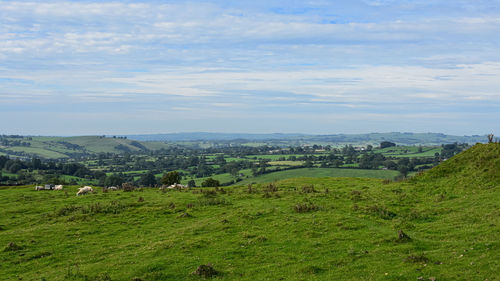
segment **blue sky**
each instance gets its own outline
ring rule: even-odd
[[[340,133],[387,132],[393,131],[438,132],[461,135],[500,133],[500,0],[415,1],[371,0],[329,1],[259,1],[4,1],[0,1],[0,134],[67,135],[157,133],[194,131],[268,133],[273,132]]]

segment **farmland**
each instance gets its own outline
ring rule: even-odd
[[[193,189],[182,191],[164,191],[148,188],[127,192],[104,192],[97,188],[96,193],[79,197],[74,196],[76,186],[65,187],[65,191],[34,191],[32,186],[0,188],[0,245],[4,248],[0,252],[0,275],[6,280],[204,280],[194,273],[199,265],[210,264],[216,271],[215,280],[496,280],[500,267],[497,259],[500,254],[498,212],[500,173],[500,144],[475,145],[428,171],[402,182],[394,182],[364,178],[299,177],[282,180],[271,184],[237,185],[233,187]]]
[[[274,146],[227,146],[221,143],[214,147],[202,148],[195,146],[186,146],[180,143],[141,142],[119,137],[92,136],[84,137],[36,137],[8,136],[1,139],[4,151],[16,155],[0,156],[0,184],[21,184],[42,183],[65,184],[96,184],[100,186],[117,185],[128,182],[138,186],[155,186],[161,184],[161,178],[164,174],[175,171],[180,173],[180,183],[198,186],[211,179],[217,180],[219,185],[226,186],[242,183],[260,183],[302,176],[317,177],[364,177],[390,179],[411,175],[416,172],[428,169],[467,148],[468,144],[449,144],[438,146],[402,146],[386,141],[387,147],[367,145],[363,146],[346,145],[338,148],[329,145],[295,146],[284,147]]]

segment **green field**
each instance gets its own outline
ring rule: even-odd
[[[47,149],[34,147],[12,147],[8,149],[8,151],[19,152],[24,152],[30,154],[36,155],[43,158],[65,158],[69,157],[59,152]]]
[[[104,193],[98,188],[97,193],[75,197],[76,187],[67,187],[62,191],[36,191],[31,187],[0,187],[0,277],[5,280],[204,280],[192,273],[202,264],[211,264],[218,273],[213,280],[498,280],[500,249],[500,230],[498,204],[500,200],[500,144],[477,145],[436,167],[407,181],[390,184],[380,179],[352,178],[296,178],[279,181],[270,186],[266,184],[255,184],[250,191],[245,185],[215,190],[210,188],[163,192],[157,189],[148,189],[125,192],[120,191]],[[409,237],[398,238],[400,229]]]
[[[277,166],[299,166],[304,164],[306,162],[302,161],[271,161],[267,164]]]
[[[389,147],[382,149],[374,149],[374,152],[381,153],[385,156],[396,157],[406,157],[410,158],[425,157],[434,157],[436,153],[441,153],[442,149],[439,145],[438,147],[434,146],[422,147],[422,152],[418,152],[419,147],[415,146],[398,146],[396,147]]]
[[[376,170],[354,169],[332,168],[300,168],[296,169],[274,172],[246,179],[236,184],[263,183],[292,178],[305,177],[321,178],[322,177],[354,177],[369,178],[388,179],[392,179],[398,175],[398,171],[386,170]]]
[[[74,153],[98,153],[102,152],[111,153],[121,153],[125,152],[116,148],[120,145],[133,152],[141,149],[131,144],[133,140],[106,137],[94,136],[62,137],[43,137],[33,136],[29,141],[27,137],[21,140],[30,144],[30,147],[22,146],[15,146],[4,148],[6,151],[19,152],[23,152],[30,155],[34,155],[38,157],[50,159],[58,159],[67,158]],[[162,142],[140,142],[140,144],[149,149],[154,150],[171,147],[170,145]],[[69,148],[63,143],[81,146],[79,148],[73,149]]]

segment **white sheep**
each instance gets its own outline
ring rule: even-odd
[[[42,186],[36,186],[35,189],[37,191],[43,190],[45,188]]]
[[[56,185],[54,188],[54,190],[63,190],[63,185]]]
[[[79,188],[79,190],[76,194],[77,196],[89,193],[89,192],[93,192],[93,191],[92,187],[88,186],[84,186],[86,187]]]

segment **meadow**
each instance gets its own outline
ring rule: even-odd
[[[76,186],[67,187],[62,191],[36,191],[30,186],[0,188],[0,260],[0,276],[5,280],[197,280],[206,278],[192,273],[201,265],[211,264],[213,280],[498,280],[500,247],[500,230],[498,204],[500,200],[500,144],[477,145],[434,168],[409,180],[397,182],[379,179],[347,178],[291,178],[272,183],[215,188],[163,191],[151,188],[137,189],[131,192],[103,192],[100,188],[93,194],[75,197]]]

